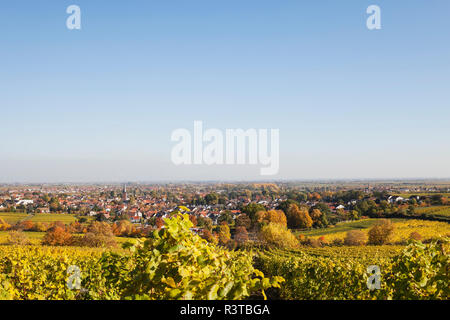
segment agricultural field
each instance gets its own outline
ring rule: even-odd
[[[30,242],[31,245],[40,245],[42,240],[47,232],[39,232],[25,231],[24,233]],[[8,239],[9,231],[0,231],[0,245],[8,245]],[[127,237],[116,237],[118,236],[114,237],[116,241],[119,246],[124,243],[127,242],[133,242],[137,239],[133,238]]]
[[[415,213],[419,214],[423,214],[431,216],[438,218],[450,218],[450,206],[433,206],[429,207],[420,207],[415,209]]]
[[[376,262],[376,260],[380,258],[382,259],[392,257],[400,253],[406,246],[394,245],[381,245],[379,246],[371,246],[363,247],[353,246],[331,247],[312,248],[308,247],[297,250],[292,250],[293,254],[299,252],[308,254],[312,256],[319,257],[325,257],[332,258],[336,257],[343,258],[355,259]]]
[[[239,300],[254,294],[264,294],[265,289],[280,285],[283,279],[279,277],[266,278],[263,274],[253,267],[253,253],[241,251],[229,251],[222,247],[212,245],[190,231],[191,223],[187,215],[168,222],[168,227],[159,231],[158,235],[149,243],[128,246],[128,249],[96,249],[73,247],[56,248],[41,246],[0,246],[0,299],[10,299],[29,300],[33,299],[60,300],[78,299],[83,300],[138,299],[163,300],[172,299],[205,300],[226,299]],[[78,288],[71,287],[75,277],[71,277],[71,270],[78,269]]]
[[[426,197],[436,195],[441,195],[445,197],[450,198],[450,193],[446,192],[419,192],[417,193],[395,193],[391,194],[394,196],[398,196],[402,197],[406,199],[412,197],[410,196],[415,196]]]
[[[66,214],[51,214],[39,213],[41,214],[36,214],[32,216],[31,216],[27,219],[26,220],[32,221],[34,223],[39,222],[43,222],[50,223],[58,221],[62,222],[66,224],[69,224],[76,221],[77,220],[75,216],[74,215]]]
[[[372,227],[377,221],[377,219],[366,219],[362,220],[342,223],[338,223],[337,225],[322,229],[316,229],[304,231],[297,231],[293,233],[297,235],[301,234],[305,236],[312,237],[343,232],[354,230],[364,229]]]
[[[302,247],[298,249],[269,249],[265,247],[236,250],[229,250],[206,241],[190,231],[192,224],[187,215],[166,220],[167,228],[160,230],[153,240],[142,245],[135,241],[127,248],[53,247],[38,245],[43,236],[44,232],[24,232],[32,241],[32,245],[24,246],[0,245],[0,299],[92,300],[127,299],[192,299],[196,300],[261,298],[294,300],[311,299],[317,300],[378,299],[449,299],[450,278],[447,274],[449,259],[448,250],[449,240],[442,237],[440,241],[427,244],[412,242],[407,245],[357,246],[324,247],[320,248]],[[400,220],[394,222],[397,231],[409,233],[410,229],[431,228],[438,234],[442,223],[414,220]],[[382,284],[380,290],[371,290],[367,287],[368,267],[375,265],[379,268]],[[80,269],[81,290],[72,289],[67,285],[70,275],[68,271],[72,265]],[[8,232],[0,232],[0,243],[7,239]],[[119,242],[124,242],[132,238],[115,238]],[[326,235],[335,236],[343,231]],[[142,279],[150,279],[143,285]]]
[[[418,232],[422,237],[425,240],[447,236],[450,236],[450,224],[443,222],[422,220],[410,219],[391,219],[394,225],[394,229],[392,237],[390,241],[392,243],[401,243],[407,241],[412,232]],[[343,240],[349,230],[360,229],[367,234],[369,229],[378,219],[369,219],[373,221],[370,223],[367,222],[364,228],[351,228],[356,225],[352,222],[342,224],[331,230],[337,230],[339,231],[333,232],[319,232],[309,235],[312,238],[318,238],[323,236],[326,241],[330,242],[335,239],[339,239]],[[352,227],[346,227],[348,223]]]
[[[414,241],[407,246],[336,247],[302,250],[285,250],[277,249],[260,252],[257,258],[256,266],[268,276],[281,276],[286,280],[280,289],[269,293],[270,298],[290,300],[308,300],[385,299],[448,299],[450,295],[450,279],[446,274],[448,269],[449,257],[448,252],[444,245],[433,243],[425,245]],[[380,272],[381,290],[370,291],[367,286],[367,280],[368,266],[377,265]],[[448,244],[448,240],[443,239],[444,243]]]
[[[45,214],[47,213],[31,214],[24,213],[8,212],[0,212],[0,218],[10,224],[14,224],[20,221],[24,221],[41,222],[50,223],[58,221],[65,223],[65,224],[69,224],[77,220],[75,215],[67,214],[57,214],[53,213]]]
[[[25,213],[6,212],[0,212],[0,219],[2,219],[8,223],[10,224],[14,224],[29,217],[29,215]]]
[[[31,244],[35,245],[39,245],[41,242],[41,241],[45,235],[45,232],[25,232],[25,234],[29,240]],[[0,245],[7,245],[8,243],[8,239],[9,231],[0,231]]]

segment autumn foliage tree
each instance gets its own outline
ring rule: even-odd
[[[288,225],[289,227],[294,229],[299,228],[311,228],[313,223],[313,221],[309,214],[308,210],[305,208],[300,208],[295,204],[291,204],[288,210]]]
[[[265,207],[263,205],[254,203],[251,203],[241,209],[241,212],[247,215],[250,219],[253,225],[254,224],[257,222],[257,213],[262,211],[266,211]]]
[[[386,219],[383,219],[379,222],[369,230],[368,235],[368,239],[369,237],[368,243],[374,245],[380,245],[384,244],[388,242],[393,232],[394,228],[394,226],[390,220]]]
[[[84,236],[81,242],[83,245],[91,247],[113,247],[117,246],[111,226],[106,222],[102,222],[94,221],[88,228],[87,232]]]
[[[197,219],[197,227],[200,228],[209,230],[211,233],[212,229],[212,221],[210,218],[206,217],[199,216]]]
[[[246,229],[244,226],[237,226],[236,229],[234,240],[235,239],[237,243],[241,244],[246,242],[249,239],[247,230]]]
[[[261,242],[266,245],[271,246],[282,248],[296,248],[299,246],[299,242],[297,239],[287,228],[278,224],[270,223],[263,226],[258,234],[258,237]]]
[[[236,219],[236,227],[243,227],[248,230],[251,226],[251,221],[249,217],[245,214],[240,214]]]
[[[77,222],[73,222],[68,226],[68,230],[72,233],[81,233],[83,230],[83,226],[80,222],[76,221]]]
[[[47,230],[47,231],[42,241],[43,246],[44,245],[55,246],[64,246],[73,244],[73,242],[74,238],[73,238],[72,234],[67,231],[66,228],[59,226],[54,226]]]
[[[15,227],[16,230],[31,231],[34,229],[34,223],[32,221],[26,220],[27,221],[22,221],[17,223]]]
[[[131,222],[127,220],[120,220],[112,225],[112,231],[115,236],[133,236],[135,232],[135,229]]]
[[[314,220],[312,221],[317,221],[321,218],[322,214],[322,213],[318,208],[317,210],[316,208],[311,210],[310,217]]]
[[[230,229],[228,225],[224,221],[219,227],[218,238],[220,246],[221,245],[225,245],[229,242],[231,238]]]
[[[210,230],[204,228],[200,234],[201,238],[202,238],[211,243],[217,244],[217,238],[212,234]]]
[[[43,222],[37,222],[34,224],[33,231],[40,232],[45,232],[49,229],[49,225],[47,223]]]
[[[281,225],[279,226],[286,227],[287,225],[287,220],[286,216],[282,210],[271,210],[267,211],[258,211],[256,214],[256,219],[260,226],[266,225],[271,223]]]

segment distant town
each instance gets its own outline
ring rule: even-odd
[[[332,220],[339,220],[358,208],[363,201],[376,203],[378,208],[380,204],[398,205],[430,203],[434,201],[442,204],[445,194],[450,193],[450,182],[441,181],[417,182],[358,182],[343,183],[317,182],[247,183],[204,183],[147,185],[130,183],[125,184],[99,185],[6,185],[0,186],[0,211],[13,212],[23,212],[31,214],[48,213],[75,214],[79,216],[89,216],[101,221],[112,221],[126,219],[136,224],[147,225],[154,225],[157,219],[166,218],[181,205],[190,209],[189,214],[197,217],[210,219],[213,225],[220,223],[220,217],[225,214],[230,216],[234,219],[242,213],[242,209],[252,203],[264,206],[266,210],[278,209],[282,203],[291,200],[312,208],[319,206],[322,211],[326,211]],[[370,215],[370,213],[359,210],[362,215]],[[436,198],[432,197],[435,192]]]

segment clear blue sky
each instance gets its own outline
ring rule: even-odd
[[[450,0],[370,1],[361,0],[325,1],[208,0],[132,1],[39,1],[7,0],[0,3],[0,182],[122,181],[175,179],[261,179],[258,166],[207,166],[175,167],[170,160],[170,134],[174,129],[184,127],[192,130],[193,120],[202,120],[208,128],[278,128],[280,132],[280,172],[273,179],[450,177]],[[72,4],[80,5],[82,15],[82,30],[66,29],[66,8]],[[366,28],[366,8],[372,4],[380,5],[382,29],[371,31]]]

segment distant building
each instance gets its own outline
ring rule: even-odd
[[[403,202],[404,200],[404,198],[399,196],[391,196],[388,198],[388,202],[391,203]]]
[[[122,194],[122,199],[123,201],[127,201],[128,199],[126,187],[126,186],[125,184]]]
[[[32,204],[35,202],[32,200],[24,200],[26,199],[17,201],[16,205],[27,205]]]

